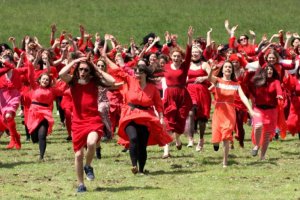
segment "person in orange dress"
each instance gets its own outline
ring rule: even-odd
[[[208,80],[212,82],[215,86],[214,96],[215,100],[215,108],[214,113],[212,119],[212,141],[215,151],[218,151],[220,142],[223,142],[224,149],[223,158],[223,167],[227,167],[228,163],[228,156],[230,143],[233,139],[232,132],[234,131],[236,122],[236,116],[234,102],[236,95],[239,95],[242,101],[247,108],[251,116],[255,114],[248,100],[239,84],[235,79],[234,69],[232,63],[229,61],[225,61],[216,77],[212,75],[212,71],[218,68],[214,65],[208,75]]]

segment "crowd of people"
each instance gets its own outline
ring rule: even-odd
[[[207,123],[210,119],[211,106],[214,105],[211,142],[214,150],[219,151],[219,143],[223,142],[223,167],[227,167],[229,150],[233,147],[234,137],[238,142],[240,147],[244,148],[245,131],[243,126],[247,121],[252,123],[252,156],[257,156],[260,150],[260,160],[265,160],[269,142],[280,137],[285,138],[287,133],[300,135],[300,70],[299,66],[300,54],[300,36],[296,33],[285,32],[281,30],[268,39],[265,34],[257,44],[255,32],[251,30],[246,34],[235,36],[238,25],[230,27],[229,21],[225,20],[225,29],[228,34],[228,41],[218,45],[212,38],[212,28],[208,31],[206,37],[194,36],[193,26],[187,29],[187,43],[185,48],[177,43],[178,35],[166,32],[164,42],[154,33],[148,33],[139,45],[130,37],[130,45],[122,44],[112,35],[106,33],[102,38],[97,32],[94,37],[85,30],[85,26],[79,25],[80,37],[75,37],[63,30],[58,37],[56,24],[51,25],[50,44],[46,47],[40,44],[37,37],[24,36],[20,47],[16,45],[16,39],[12,36],[4,43],[0,43],[0,95],[0,131],[10,134],[10,141],[6,149],[21,149],[21,138],[16,126],[15,118],[19,105],[24,116],[24,127],[26,134],[26,139],[39,144],[40,159],[43,160],[46,152],[47,136],[51,134],[54,121],[52,114],[55,101],[60,117],[60,124],[65,126],[68,134],[67,140],[72,141],[75,155],[75,167],[78,183],[78,192],[85,192],[84,171],[88,180],[95,179],[92,163],[94,156],[101,159],[101,148],[100,141],[118,138],[118,143],[124,147],[123,152],[128,150],[132,165],[131,170],[133,174],[144,174],[147,157],[147,145],[158,145],[163,147],[162,160],[172,157],[170,143],[174,142],[177,150],[181,150],[183,146],[181,136],[185,133],[188,138],[187,148],[195,145],[197,153],[203,151]],[[199,131],[199,139],[195,142],[195,135]]]

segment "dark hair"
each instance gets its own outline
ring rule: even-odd
[[[152,32],[148,34],[143,38],[143,43],[142,41],[141,45],[144,45],[148,43],[148,40],[151,36],[154,40],[156,36],[155,33]],[[156,42],[154,46],[158,48],[160,51],[162,47],[163,46],[158,43],[160,42]]]
[[[300,38],[298,37],[296,37],[292,39],[291,42],[291,46],[295,47],[293,45],[293,44],[295,40],[299,40],[300,42]]]
[[[244,34],[242,36],[241,34],[238,40],[238,43],[240,43],[241,39],[240,41],[240,37],[244,36],[248,41],[249,39],[248,35]]]
[[[267,68],[271,67],[273,69],[273,73],[272,78],[275,79],[279,80],[279,75],[276,70],[275,71],[274,65],[268,64],[266,67],[258,69],[253,77],[251,81],[252,81],[252,82],[256,87],[260,87],[265,85],[267,82]]]
[[[163,70],[157,69],[153,70],[151,66],[146,65],[142,64],[137,65],[134,69],[134,70],[139,69],[139,71],[144,72],[146,75],[146,82],[151,83],[156,83],[155,78],[157,78],[157,76],[155,76],[155,73],[158,73],[162,71]]]
[[[0,53],[4,52],[3,51],[3,49],[6,50],[7,49],[11,50],[10,46],[9,45],[5,43],[1,43],[0,45],[1,49],[0,47]]]
[[[169,60],[169,57],[167,56],[168,55],[162,54],[158,56],[158,60],[162,59],[166,61],[166,64]]]
[[[296,78],[299,79],[300,77],[299,73],[300,69],[300,67],[298,67],[296,71]]]
[[[104,84],[102,80],[102,75],[96,70],[96,66],[91,62],[87,61],[86,62],[82,62],[78,63],[74,70],[72,80],[70,82],[71,87],[73,85],[78,81],[79,77],[79,67],[81,63],[86,63],[89,67],[90,70],[89,75],[91,76],[91,80],[95,81],[96,85],[104,87],[108,87],[108,86]]]
[[[230,63],[232,68],[232,72],[230,78],[230,80],[235,81],[236,81],[236,79],[233,65],[231,61],[227,60],[223,63],[223,64],[219,71],[217,75],[217,77],[223,77],[223,71],[222,73],[223,67],[226,63]]]

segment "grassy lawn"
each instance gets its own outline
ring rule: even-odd
[[[218,152],[214,152],[210,140],[211,136],[209,127],[205,139],[205,150],[201,153],[196,152],[194,148],[185,147],[180,151],[175,150],[175,146],[171,147],[172,158],[165,160],[161,159],[162,149],[158,147],[149,147],[146,169],[150,171],[149,175],[143,176],[138,175],[134,176],[131,172],[129,154],[121,152],[121,147],[117,145],[115,140],[102,145],[103,149],[101,160],[94,160],[93,165],[96,177],[95,182],[86,182],[88,190],[86,194],[80,195],[76,194],[76,178],[74,170],[74,155],[71,143],[66,141],[66,130],[61,128],[56,124],[52,135],[48,137],[48,144],[44,163],[38,161],[39,155],[38,146],[25,141],[24,132],[20,117],[17,117],[18,129],[22,134],[23,147],[20,151],[4,149],[9,140],[4,134],[0,140],[0,199],[179,199],[276,199],[300,199],[300,141],[297,137],[287,136],[286,140],[273,141],[270,145],[267,154],[267,160],[263,162],[251,156],[251,146],[250,138],[251,128],[246,125],[246,140],[244,149],[239,148],[236,141],[235,149],[230,151],[229,168],[222,169],[222,147]],[[259,40],[263,33],[267,33],[269,37],[280,29],[293,32],[299,32],[297,23],[300,19],[298,13],[300,1],[296,0],[250,0],[189,0],[185,1],[175,0],[162,1],[158,0],[142,0],[128,1],[116,0],[104,1],[88,0],[84,1],[74,0],[67,1],[55,0],[0,0],[1,10],[0,37],[0,43],[5,42],[9,36],[15,36],[18,43],[25,34],[38,37],[42,45],[49,46],[50,24],[55,22],[58,27],[57,37],[60,31],[65,30],[79,36],[79,24],[84,24],[88,32],[92,34],[98,32],[102,35],[107,32],[114,35],[124,44],[128,44],[132,35],[139,44],[143,37],[150,32],[155,32],[163,39],[163,35],[166,30],[179,35],[179,43],[184,44],[186,40],[186,33],[189,25],[195,26],[196,31],[195,35],[205,36],[211,26],[213,29],[212,38],[219,43],[227,43],[228,38],[224,26],[224,20],[229,19],[231,25],[240,24],[236,35],[244,33],[251,29],[255,31]],[[187,139],[183,136],[183,143],[187,144]],[[57,122],[58,117],[54,114]]]

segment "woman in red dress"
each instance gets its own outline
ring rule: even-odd
[[[94,180],[95,177],[93,169],[91,165],[95,152],[97,142],[99,141],[103,133],[103,124],[98,111],[98,85],[107,86],[113,84],[115,80],[111,76],[100,70],[91,62],[87,61],[87,57],[81,57],[69,63],[61,70],[59,74],[62,80],[69,83],[73,102],[73,107],[72,123],[71,127],[72,131],[72,137],[73,147],[75,154],[75,165],[78,183],[77,192],[85,192],[86,190],[83,179],[83,171],[85,171],[88,180]],[[86,160],[85,166],[83,168],[84,147],[87,147]],[[72,75],[68,73],[75,64],[74,74]]]
[[[65,88],[61,84],[56,83],[55,87],[52,87],[53,83],[53,79],[47,72],[43,73],[38,77],[37,82],[35,79],[35,73],[33,64],[32,64],[25,55],[24,60],[25,65],[28,67],[28,74],[30,86],[30,94],[31,102],[25,122],[27,127],[33,143],[39,143],[40,156],[40,160],[43,160],[46,149],[46,139],[47,135],[51,134],[54,121],[52,114],[53,102],[56,97],[57,96],[62,94]],[[47,63],[48,69],[50,72],[50,68],[49,61],[47,55],[43,55],[42,59],[44,63]]]
[[[283,100],[282,91],[279,79],[280,79],[278,74],[274,66],[269,63],[267,66],[258,70],[255,74],[250,85],[250,92],[253,97],[254,112],[255,111],[261,114],[253,117],[253,122],[254,136],[252,137],[254,145],[255,145],[252,151],[252,155],[255,156],[258,154],[258,150],[261,148],[260,160],[265,160],[265,156],[269,143],[270,139],[275,135],[275,131],[277,123],[278,112],[277,109],[278,101]]]
[[[207,77],[210,70],[210,67],[207,62],[204,62],[203,57],[201,60],[202,55],[202,51],[198,46],[193,46],[192,51],[192,60],[188,74],[188,84],[187,88],[192,99],[193,107],[191,111],[189,112],[189,116],[187,122],[190,124],[186,126],[190,127],[188,131],[189,136],[189,140],[188,147],[193,147],[193,139],[194,131],[196,130],[197,124],[199,121],[200,135],[200,139],[196,148],[196,151],[202,151],[204,143],[204,135],[206,127],[206,124],[210,116],[211,100],[211,95],[208,89],[211,85],[209,81],[207,81]]]
[[[118,133],[121,139],[130,143],[129,148],[130,156],[132,164],[132,173],[145,173],[144,168],[147,158],[147,145],[157,145],[163,146],[171,142],[172,139],[163,127],[164,123],[162,102],[160,96],[160,94],[153,81],[154,73],[149,66],[142,64],[138,64],[134,71],[134,76],[131,76],[121,69],[104,55],[109,66],[112,70],[111,73],[119,79],[123,80],[125,84],[122,88],[124,103],[122,106],[121,116],[119,124],[119,129]],[[158,113],[158,117],[155,115],[154,106]],[[105,48],[107,43],[108,37],[105,37]]]
[[[14,68],[15,67],[12,56],[8,55],[3,55],[1,58],[1,64],[3,68],[0,68],[0,96],[1,94],[0,103],[0,131],[4,131],[8,128],[10,135],[10,142],[5,148],[10,149],[14,148],[19,149],[21,148],[20,134],[17,132],[15,120],[16,112],[20,103],[20,98],[21,94],[20,93],[21,87],[20,78],[20,74],[19,70]]]
[[[190,96],[186,87],[186,82],[191,59],[191,49],[193,32],[193,28],[189,26],[188,35],[188,42],[185,57],[181,49],[177,48],[173,48],[171,52],[171,62],[165,65],[165,71],[164,75],[166,80],[167,87],[164,94],[163,104],[164,108],[164,115],[166,123],[167,131],[173,134],[175,139],[177,149],[181,151],[182,145],[180,139],[180,135],[184,132],[185,126],[186,121],[188,114],[192,107],[192,101]],[[169,147],[168,143],[164,148],[163,158],[170,158]]]
[[[300,139],[300,91],[300,67],[298,67],[296,71],[296,72],[295,76],[288,74],[287,77],[284,78],[284,86],[290,91],[291,95],[291,104],[289,112],[289,115],[286,121],[288,130],[293,136],[298,133]]]
[[[234,130],[236,122],[235,103],[234,105],[235,97],[238,95],[249,111],[250,115],[253,116],[254,112],[251,107],[246,96],[244,94],[242,89],[239,84],[235,79],[234,69],[232,63],[229,61],[225,61],[217,76],[218,77],[212,76],[212,71],[217,68],[214,66],[208,75],[208,79],[215,85],[215,91],[214,95],[215,99],[215,108],[214,113],[212,119],[212,141],[215,151],[218,151],[220,142],[223,141],[224,150],[223,157],[223,167],[227,167],[228,162],[228,158],[229,148],[230,141],[233,141],[232,133]]]

